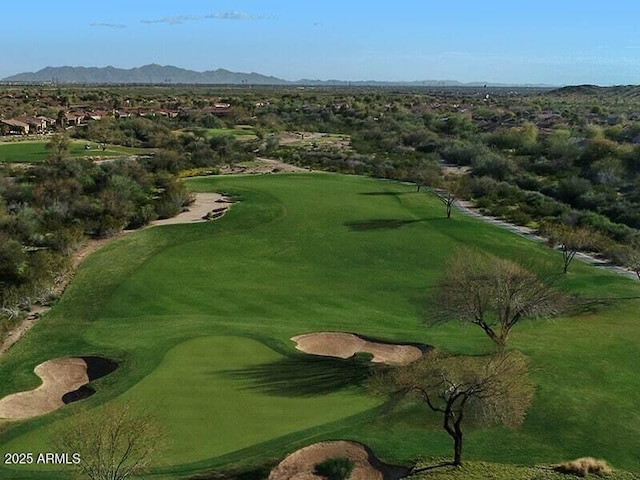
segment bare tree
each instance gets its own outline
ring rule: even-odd
[[[163,436],[156,420],[149,414],[135,410],[129,406],[107,406],[86,411],[73,418],[71,423],[67,424],[55,433],[54,444],[59,450],[79,454],[80,460],[76,467],[81,474],[91,480],[124,480],[145,470],[153,452],[162,444]]]
[[[552,247],[558,247],[562,253],[563,259],[563,273],[567,273],[570,265],[578,252],[587,248],[592,248],[598,244],[600,236],[595,232],[590,229],[582,227],[575,227],[567,225],[546,225],[541,230],[543,235],[547,237]]]
[[[454,440],[454,465],[461,465],[462,461],[463,435],[462,424],[467,417],[473,423],[486,426],[500,424],[513,428],[522,424],[526,411],[532,400],[534,388],[528,378],[526,357],[517,353],[501,354],[494,357],[480,357],[448,356],[437,352],[433,352],[408,366],[398,367],[391,367],[376,370],[370,384],[374,391],[399,395],[412,394],[427,405],[432,411],[440,413],[443,419],[443,428]]]
[[[624,266],[630,270],[635,273],[640,281],[640,249],[636,246],[629,246],[625,245],[620,248],[615,252],[615,256],[617,260]]]
[[[438,183],[437,187],[433,189],[434,193],[438,196],[439,200],[445,205],[447,219],[451,217],[452,209],[458,200],[461,187],[459,177],[452,176],[454,177],[446,177],[441,179]]]
[[[447,218],[450,218],[451,216],[452,209],[455,204],[457,200],[455,193],[451,191],[441,190],[436,190],[436,193],[441,201],[445,205]]]
[[[427,163],[419,165],[411,169],[408,174],[407,179],[408,180],[416,184],[416,191],[419,192],[422,187],[435,185],[439,183],[442,175],[441,167],[437,163],[433,162],[434,163]]]
[[[565,297],[549,285],[543,282],[534,274],[515,262],[487,255],[468,249],[459,249],[446,265],[444,276],[439,283],[439,319],[448,320],[456,318],[463,322],[479,326],[494,342],[499,350],[503,350],[513,327],[524,318],[552,317],[560,313],[565,303]]]

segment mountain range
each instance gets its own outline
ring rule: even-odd
[[[67,84],[203,84],[256,85],[365,86],[429,86],[433,87],[446,86],[463,86],[476,87],[485,85],[493,87],[511,86],[506,84],[480,82],[464,83],[451,80],[430,80],[403,82],[377,81],[314,80],[308,79],[289,81],[272,76],[268,76],[253,72],[249,73],[232,72],[224,69],[200,72],[171,66],[164,66],[156,64],[150,64],[145,66],[128,69],[123,69],[110,66],[104,67],[47,67],[35,72],[29,72],[21,73],[4,78],[0,82],[7,83],[44,83]],[[550,87],[547,85],[525,85],[533,87]]]
[[[280,85],[289,83],[281,79],[256,73],[237,73],[222,69],[212,71],[198,72],[171,66],[163,66],[154,64],[128,69],[123,69],[110,66],[104,67],[73,67],[69,66],[57,67],[47,67],[35,72],[21,73],[4,78],[1,82],[34,83],[46,82],[67,84],[71,83],[80,84],[243,84]]]

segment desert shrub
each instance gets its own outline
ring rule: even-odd
[[[603,476],[612,473],[612,470],[605,461],[589,457],[583,457],[585,458],[580,458],[573,461],[560,464],[554,467],[555,470],[561,473],[574,475],[584,477],[588,474],[594,474],[598,476]]]
[[[354,465],[353,461],[345,457],[333,457],[335,458],[330,458],[318,463],[314,467],[314,474],[322,476],[330,480],[345,480],[349,478],[352,472]]]

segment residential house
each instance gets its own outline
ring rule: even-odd
[[[82,124],[86,113],[77,111],[77,112],[71,111],[73,112],[67,112],[64,114],[63,121],[64,124],[63,127],[77,126]]]
[[[32,133],[43,133],[50,129],[55,123],[55,120],[42,116],[34,117],[26,116],[18,117],[14,119],[29,125],[29,131]]]
[[[85,112],[84,121],[97,121],[108,116],[109,115],[107,111],[99,110],[94,110],[92,111]]]
[[[16,119],[2,119],[0,122],[3,130],[10,134],[20,134],[25,135],[29,134],[30,128],[29,124]]]

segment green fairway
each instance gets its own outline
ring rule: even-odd
[[[46,160],[50,153],[46,147],[47,141],[26,141],[18,142],[0,143],[0,162],[23,163],[37,163]],[[112,157],[134,155],[148,154],[150,149],[128,147],[117,145],[108,145],[106,150],[103,151],[95,142],[76,140],[72,140],[69,151],[69,156],[74,158],[95,157]],[[90,149],[85,148],[89,145]]]
[[[106,402],[139,402],[156,407],[169,434],[168,448],[153,466],[174,475],[232,464],[250,465],[274,460],[300,446],[326,438],[354,439],[369,445],[386,462],[407,463],[417,457],[450,455],[451,444],[438,419],[420,407],[405,403],[381,412],[375,409],[381,400],[369,398],[360,385],[367,369],[354,361],[323,360],[297,353],[289,337],[315,331],[347,331],[389,340],[430,344],[449,351],[473,354],[490,351],[492,344],[479,329],[465,328],[454,322],[434,327],[426,327],[434,286],[455,246],[471,245],[499,256],[561,269],[560,254],[510,233],[456,213],[448,220],[439,199],[415,191],[415,186],[360,177],[325,174],[292,174],[191,179],[187,183],[192,190],[231,193],[238,201],[221,220],[204,224],[158,227],[126,235],[87,258],[58,304],[0,362],[0,396],[36,386],[33,366],[47,359],[68,355],[102,355],[121,364],[116,372],[95,382],[96,395],[39,419],[0,427],[0,452],[42,448],[56,423],[73,421],[73,414]],[[559,277],[560,288],[577,294],[618,299],[594,312],[552,321],[526,322],[515,327],[510,344],[530,357],[537,391],[530,413],[521,429],[468,429],[464,455],[470,459],[526,465],[557,462],[587,455],[605,458],[615,467],[637,470],[640,447],[640,378],[637,374],[640,349],[640,282],[575,262],[568,275]],[[1,478],[21,478],[17,472],[0,468]],[[31,479],[55,478],[33,470]]]

